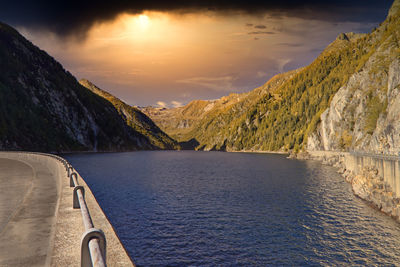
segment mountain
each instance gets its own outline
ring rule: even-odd
[[[196,149],[238,151],[258,151],[263,150],[282,151],[306,149],[332,149],[336,150],[363,149],[377,150],[382,142],[392,150],[400,146],[399,124],[398,80],[399,68],[398,64],[400,32],[399,0],[395,0],[387,18],[380,26],[368,34],[342,33],[309,65],[300,69],[276,76],[263,86],[245,94],[234,95],[211,101],[194,101],[183,107],[169,110],[144,110],[160,127],[179,141],[195,140],[197,144]],[[166,114],[174,115],[174,120],[166,121]]]
[[[11,27],[0,22],[0,150],[68,151],[112,151],[146,149],[173,148],[173,141],[162,134],[158,128],[145,116],[138,115],[135,120],[127,123],[110,101],[94,93],[78,83],[76,79],[48,54],[32,44]],[[163,137],[157,141],[153,140],[156,135]],[[133,122],[140,122],[140,126],[136,127]],[[137,130],[143,127],[147,130]]]
[[[145,107],[141,110],[149,115],[157,125],[175,139],[179,141],[186,148],[192,148],[211,150],[224,150],[224,147],[209,146],[203,141],[205,138],[210,139],[212,144],[220,142],[220,129],[230,123],[241,120],[243,115],[258,101],[259,101],[267,95],[271,95],[278,98],[280,97],[274,93],[277,87],[293,76],[297,71],[293,71],[283,74],[277,75],[261,87],[257,88],[252,91],[247,93],[237,94],[233,93],[216,100],[196,100],[189,103],[186,106],[168,109],[164,108]]]
[[[387,18],[380,26],[367,36],[368,44],[368,53],[360,69],[352,74],[334,96],[329,106],[320,116],[320,122],[315,131],[309,135],[307,147],[308,150],[353,150],[379,153],[398,154],[400,150],[400,1],[395,0]]]
[[[179,146],[177,142],[162,131],[160,129],[152,120],[137,108],[129,105],[125,103],[116,97],[105,91],[99,88],[95,85],[89,81],[85,79],[81,79],[79,83],[97,95],[104,98],[108,101],[117,109],[119,114],[123,118],[127,125],[136,131],[147,137],[149,141],[153,146],[164,149],[179,149]]]

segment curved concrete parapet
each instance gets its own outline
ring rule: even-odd
[[[81,241],[84,229],[81,213],[79,209],[73,209],[73,190],[70,186],[70,180],[67,176],[67,170],[62,162],[48,154],[20,152],[0,152],[0,266],[79,266],[81,259]],[[80,183],[85,189],[86,202],[96,228],[102,229],[107,239],[107,266],[134,266],[117,236],[87,185],[79,174],[74,170],[79,178]]]

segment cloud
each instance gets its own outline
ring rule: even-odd
[[[267,27],[264,25],[257,25],[255,26],[253,27],[255,28],[260,29],[264,29]]]
[[[58,1],[50,0],[36,1],[26,0],[10,1],[1,4],[0,17],[5,22],[17,26],[43,29],[54,32],[61,36],[74,35],[84,37],[88,31],[94,24],[112,20],[122,13],[139,14],[145,11],[160,11],[181,13],[212,12],[220,14],[244,14],[266,14],[277,17],[292,17],[337,22],[378,22],[384,19],[393,0],[327,0],[323,1],[317,0],[306,0],[252,1],[230,0],[206,1],[191,0],[183,1],[177,0],[173,1],[157,0],[142,1],[138,0],[115,0],[111,1],[99,0],[89,0],[85,1],[77,0],[62,0]]]
[[[299,43],[287,43],[283,42],[285,43],[279,43],[278,45],[282,46],[295,47],[300,47],[304,45],[305,44]]]
[[[178,101],[171,101],[172,106],[176,108],[178,107],[182,107],[183,105],[183,103]]]
[[[284,30],[282,26],[273,26],[272,29],[273,30],[277,32],[283,32]]]
[[[247,33],[250,35],[253,35],[266,34],[266,35],[275,34],[275,32],[267,31],[255,31]]]
[[[257,75],[258,78],[266,77],[268,74],[266,72],[262,71],[258,71],[256,75]]]
[[[176,82],[180,83],[189,84],[203,87],[217,91],[228,91],[233,89],[233,83],[236,79],[232,76],[222,76],[220,77],[195,77],[179,80]]]
[[[318,53],[318,54],[322,52],[324,49],[322,48],[313,48],[308,50],[310,51],[308,52],[314,53]]]
[[[166,103],[162,101],[158,101],[156,104],[160,107],[162,108],[166,108],[167,107],[167,103]]]
[[[291,59],[286,58],[286,59],[284,58],[282,59],[278,59],[277,61],[279,72],[282,73],[284,72],[284,68],[288,63],[292,61]]]
[[[244,26],[248,27],[252,27],[254,25],[251,23],[246,23],[246,25]]]

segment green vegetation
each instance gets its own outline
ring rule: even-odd
[[[366,133],[371,134],[373,133],[376,127],[377,121],[381,113],[386,110],[387,106],[387,99],[383,104],[381,101],[379,97],[375,95],[375,97],[371,92],[368,97],[367,104],[367,112],[365,120],[365,124],[364,129]]]
[[[135,107],[128,105],[116,97],[101,89],[96,86],[89,81],[84,79],[79,81],[81,85],[82,85],[90,90],[94,93],[102,97],[111,103],[118,111],[120,115],[131,128],[140,133],[148,138],[151,144],[158,148],[165,149],[179,149],[178,143],[162,131],[159,128],[152,120]]]
[[[378,95],[385,94],[389,66],[393,58],[399,57],[400,23],[398,10],[370,34],[342,34],[310,65],[302,69],[273,78],[269,83],[243,96],[240,101],[213,109],[204,113],[189,129],[185,129],[185,133],[176,129],[175,135],[182,141],[194,138],[200,143],[197,149],[258,150],[301,150],[307,142],[308,135],[315,131],[320,121],[321,115],[328,107],[333,97],[342,86],[346,85],[349,79],[353,74],[367,70],[370,77],[374,82],[371,89],[374,93],[368,100],[367,107],[368,111],[365,118],[365,132],[372,133],[375,128],[377,120],[382,112],[386,110],[386,100],[379,100]],[[348,149],[353,143],[352,133],[355,122],[350,119],[349,128],[337,137],[341,149]]]
[[[352,144],[353,138],[352,134],[346,130],[345,129],[340,137],[339,144],[339,145],[342,150],[346,150],[350,148]]]
[[[77,151],[94,150],[105,151],[147,149],[155,149],[161,147],[151,143],[146,135],[127,125],[113,105],[108,101],[80,85],[70,73],[64,70],[62,66],[46,53],[38,48],[28,41],[16,31],[7,25],[0,23],[0,149],[15,150],[56,151]]]
[[[343,84],[347,82],[351,74],[355,72],[370,51],[370,36],[366,35],[353,41],[349,41],[344,38],[338,39],[325,50],[312,64],[298,72],[270,92],[266,93],[237,118],[234,110],[230,109],[223,113],[219,113],[216,117],[208,116],[193,133],[194,137],[202,144],[208,145],[213,143],[217,149],[225,145],[229,148],[236,150],[248,149],[269,150],[277,150],[300,149],[307,140],[307,135],[314,131],[319,122],[321,113],[327,108],[333,96]],[[219,140],[214,136],[220,136]],[[230,122],[229,125],[223,122]]]

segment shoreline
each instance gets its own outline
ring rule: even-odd
[[[267,151],[257,150],[259,151],[253,150],[243,150],[239,151],[222,151],[220,152],[237,153],[252,153],[267,154],[271,154],[288,155],[289,157],[290,153],[289,152],[277,151]]]
[[[390,185],[387,181],[387,172],[375,163],[364,163],[372,160],[367,157],[361,160],[361,164],[349,152],[327,151],[308,151],[300,153],[295,156],[291,154],[290,159],[307,160],[315,160],[320,162],[321,164],[331,166],[337,169],[337,171],[350,185],[355,196],[365,201],[368,206],[380,211],[393,219],[398,223],[400,223],[400,198],[396,196],[395,190]],[[381,164],[383,167],[384,163]]]

